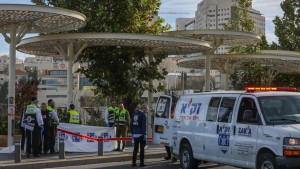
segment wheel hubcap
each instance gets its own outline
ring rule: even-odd
[[[188,152],[186,149],[183,153],[182,157],[182,161],[184,168],[188,168],[189,166],[190,161],[190,157]]]
[[[263,162],[263,163],[261,167],[261,169],[274,169],[273,165],[270,161],[267,161]]]

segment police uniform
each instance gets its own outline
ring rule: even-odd
[[[29,158],[31,153],[36,157],[40,156],[39,155],[39,151],[40,153],[39,147],[40,149],[41,135],[41,129],[43,126],[43,121],[42,117],[41,112],[38,106],[34,104],[31,104],[27,106],[27,107],[22,120],[26,130],[26,153]],[[32,153],[31,151],[32,149]]]
[[[50,148],[50,128],[53,127],[53,121],[50,116],[50,111],[46,109],[47,110],[41,110],[41,112],[44,124],[44,132],[42,133],[43,135],[43,150],[44,154],[47,154]]]
[[[118,108],[117,107],[109,106],[106,110],[104,114],[105,115],[105,119],[106,127],[113,127],[115,122],[115,113],[117,109],[118,111]]]
[[[68,114],[69,112],[68,123],[76,124],[80,124],[80,115],[77,111],[73,110],[69,110]]]
[[[136,112],[135,112],[132,117],[131,130],[134,141],[134,147],[132,161],[132,165],[133,167],[136,166],[136,159],[137,153],[139,150],[140,147],[140,166],[144,166],[144,148],[146,144],[146,126],[147,118],[145,114],[140,110]]]
[[[49,111],[49,129],[48,127],[49,135],[49,144],[50,154],[53,154],[55,151],[54,146],[55,146],[56,130],[58,123],[59,125],[59,120],[56,112],[55,109],[50,106],[47,106],[47,110]]]
[[[122,136],[123,138],[126,137],[127,137],[127,132],[130,120],[129,114],[127,110],[124,108],[122,109],[117,109],[115,115],[115,119],[116,133],[116,137],[119,138]],[[124,150],[126,141],[119,141],[118,142],[118,146],[117,150]],[[121,142],[122,142],[122,149],[120,149],[120,146]]]

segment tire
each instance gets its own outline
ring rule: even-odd
[[[256,169],[277,169],[277,168],[275,160],[275,156],[273,154],[269,153],[264,153],[259,156],[257,164]]]
[[[198,161],[193,158],[193,153],[190,145],[188,144],[183,144],[181,148],[180,155],[180,164],[182,169],[197,169],[198,167]]]

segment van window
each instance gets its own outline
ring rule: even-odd
[[[223,97],[219,110],[218,118],[218,122],[225,122],[230,123],[232,118],[232,115],[236,99],[236,97]]]
[[[264,96],[258,98],[258,101],[261,107],[262,113],[264,117],[267,124],[270,125],[276,125],[295,124],[299,124],[300,122],[300,97],[298,96]]]
[[[170,98],[166,97],[160,97],[158,101],[158,104],[157,104],[155,117],[164,118],[168,118],[171,116],[169,115],[170,109],[170,100],[171,102]]]
[[[237,121],[238,123],[255,124],[259,124],[260,120],[259,113],[258,115],[257,107],[254,100],[252,98],[248,98],[244,97],[246,98],[242,98],[239,109],[238,114]]]
[[[212,97],[209,103],[208,111],[207,114],[206,121],[216,121],[218,112],[219,104],[220,106],[221,97]]]

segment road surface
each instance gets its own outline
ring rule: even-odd
[[[135,169],[140,168],[142,167],[131,167],[131,161],[126,161],[126,162],[106,163],[95,164],[87,165],[76,166],[68,167],[63,167],[57,169]],[[176,164],[171,164],[171,162],[160,159],[146,159],[145,162],[146,166],[142,168],[144,169],[180,169],[179,162],[174,163]],[[209,163],[210,164],[201,165],[200,164],[199,169],[238,169],[234,167],[221,165]],[[137,165],[139,165],[139,161],[137,161]]]

